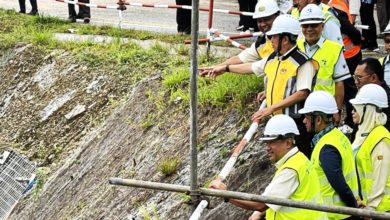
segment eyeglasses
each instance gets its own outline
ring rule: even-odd
[[[368,74],[370,75],[363,76],[353,75],[354,80],[359,81],[360,81],[364,78],[371,76],[373,74]]]
[[[389,38],[385,38],[384,41],[387,45],[388,44],[390,43],[390,39]]]
[[[319,27],[321,23],[314,23],[310,24],[302,24],[301,27],[306,29],[307,28],[312,27],[310,28],[315,28]]]

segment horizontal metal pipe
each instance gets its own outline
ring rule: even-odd
[[[225,198],[229,198],[253,201],[274,204],[284,206],[300,208],[328,212],[351,215],[371,218],[384,219],[390,219],[390,213],[380,212],[363,209],[345,207],[337,206],[331,206],[311,203],[279,198],[246,193],[222,190],[209,189],[205,188],[200,188],[200,193],[203,195],[219,197]],[[109,183],[114,185],[118,185],[134,187],[168,191],[174,192],[189,193],[190,191],[190,187],[181,185],[163,183],[128,179],[114,178],[110,178]]]

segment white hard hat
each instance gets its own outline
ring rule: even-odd
[[[299,132],[296,124],[294,120],[289,116],[283,114],[279,114],[272,117],[267,123],[264,130],[263,137],[260,138],[260,140],[272,140],[284,135],[291,134],[299,135]]]
[[[384,31],[383,30],[382,34],[390,34],[390,21],[389,23],[386,27]]]
[[[325,19],[324,15],[322,11],[321,7],[315,4],[309,4],[303,8],[300,14],[299,21],[301,25],[304,24],[314,24],[323,23],[323,22]]]
[[[274,21],[271,30],[266,33],[266,35],[270,36],[285,33],[289,33],[293,35],[299,35],[300,31],[299,21],[292,16],[288,14],[282,14],[284,15],[279,15]]]
[[[279,8],[275,0],[261,0],[256,4],[255,9],[253,16],[253,19],[261,18],[263,17],[267,17],[276,13],[279,12]]]
[[[376,84],[366,84],[359,90],[355,98],[350,100],[351,105],[352,104],[371,104],[376,106],[380,108],[387,108],[388,106],[388,98],[385,90],[380,86]]]
[[[308,96],[306,100],[303,108],[299,110],[299,113],[302,114],[317,112],[321,112],[327,114],[333,114],[338,112],[337,104],[336,103],[335,99],[330,93],[323,91],[315,91]]]

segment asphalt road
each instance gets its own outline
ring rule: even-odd
[[[151,8],[132,6],[128,6],[126,11],[123,12],[123,16],[122,27],[131,29],[146,30],[168,33],[176,33],[176,9],[160,8]],[[68,17],[67,4],[53,0],[38,0],[38,9],[40,14],[55,16],[65,19]],[[118,25],[119,21],[119,14],[117,10],[111,9],[91,8],[91,24],[105,24]],[[231,34],[236,33],[235,28],[238,24],[239,16],[220,13],[214,13],[213,23],[213,27],[225,33]],[[230,10],[238,10],[238,5],[237,0],[216,0],[214,4],[214,8]],[[199,29],[201,33],[206,33],[207,26],[208,12],[199,11]],[[18,0],[0,0],[0,7],[7,9],[14,9],[19,12]],[[171,4],[175,4],[175,1],[171,0],[134,0],[133,3]],[[113,0],[90,0],[93,4],[116,5],[117,1]],[[200,0],[200,6],[208,6],[209,2],[208,0]],[[31,8],[28,0],[26,0],[27,13]]]

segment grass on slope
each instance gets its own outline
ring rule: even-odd
[[[174,35],[158,34],[150,32],[130,30],[121,30],[113,27],[88,25],[70,23],[53,17],[41,16],[28,16],[19,14],[12,10],[0,10],[0,49],[9,49],[21,42],[34,44],[44,50],[63,49],[73,54],[84,63],[91,67],[107,66],[115,70],[119,78],[124,78],[117,83],[121,83],[125,80],[137,81],[147,75],[154,72],[163,72],[163,85],[170,95],[170,101],[180,100],[189,101],[189,85],[190,66],[189,47],[181,45],[185,37]],[[254,76],[238,76],[231,74],[224,74],[213,81],[203,78],[199,78],[199,84],[198,99],[201,106],[211,105],[217,107],[234,106],[244,110],[248,97],[254,97],[254,93],[260,91],[261,79]],[[90,42],[59,42],[53,38],[53,33],[64,32],[70,28],[78,28],[78,33],[87,34],[98,34],[118,37],[116,41],[105,44]],[[158,43],[145,50],[134,42],[122,43],[119,37],[127,37],[131,39],[155,39],[163,42],[174,43],[181,46],[164,46]],[[199,56],[199,66],[208,66],[220,62],[221,58],[208,61],[204,54]]]

